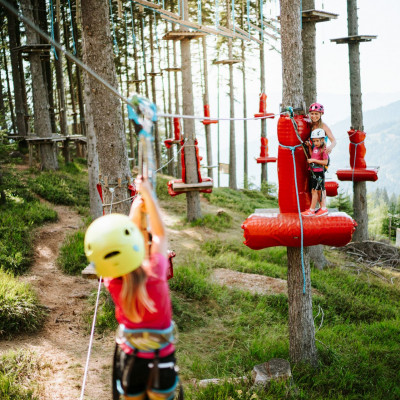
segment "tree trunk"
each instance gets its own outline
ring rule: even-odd
[[[208,73],[207,56],[206,35],[202,39],[203,56],[204,90],[204,96],[203,101],[204,105],[209,105],[208,81]],[[206,124],[205,127],[206,149],[207,155],[207,166],[211,167],[213,162],[212,159],[212,151],[211,132],[211,128],[210,124]],[[208,177],[213,178],[213,168],[208,168]]]
[[[190,40],[186,39],[181,40],[181,56],[182,78],[182,88],[183,110],[183,115],[194,115],[193,88],[191,64],[191,53]],[[195,138],[194,119],[184,119],[185,156],[186,183],[198,183],[197,166],[197,162],[195,148]],[[200,202],[200,195],[198,191],[186,192],[187,208],[187,217],[188,221],[193,221],[202,217]],[[185,19],[188,19],[188,0],[184,0],[183,5]]]
[[[65,97],[64,81],[63,72],[63,54],[56,50],[57,57],[55,60],[56,82],[58,94],[59,104],[60,130],[61,136],[68,136],[67,113]],[[60,27],[61,21],[57,20],[60,16],[60,3],[56,1],[57,7],[56,5],[54,24],[54,33],[55,41],[60,42]],[[71,161],[68,140],[63,141],[63,147],[64,158],[67,163]]]
[[[99,170],[103,187],[103,198],[105,203],[110,205],[105,207],[105,213],[116,212],[128,214],[130,203],[125,201],[129,196],[127,186],[130,179],[130,174],[120,101],[114,94],[96,80],[85,74],[85,93],[86,105],[91,115],[90,128],[93,123],[93,128],[96,139],[96,146],[98,157]],[[109,14],[108,2],[97,0],[85,0],[81,5],[83,44],[83,61],[105,80],[115,87],[118,88],[114,59],[113,47],[108,18]],[[94,145],[88,136],[89,147]]]
[[[174,72],[175,95],[175,112],[178,116],[180,113],[179,89],[179,84],[178,71]],[[182,166],[180,161],[180,157],[178,155],[177,159],[177,163],[176,174],[177,177],[181,178],[182,174]],[[177,66],[177,50],[176,41],[173,41],[173,58],[174,66]],[[179,143],[176,148],[178,152],[179,151],[181,147]],[[183,72],[183,66],[182,68],[182,74]]]
[[[317,73],[316,68],[316,23],[311,21],[312,22],[303,22],[302,32],[303,52],[303,83],[304,99],[307,107],[317,101],[317,82],[316,77]],[[302,10],[310,10],[315,9],[315,0],[302,0]]]
[[[142,60],[143,70],[143,74],[145,86],[145,95],[148,99],[149,97],[149,91],[147,75],[146,56],[145,46],[144,29],[144,12],[143,8],[139,6],[140,14],[141,12],[140,21],[141,40],[142,46],[142,55],[143,59]]]
[[[173,176],[175,171],[174,152],[174,145],[167,150],[168,160],[172,160],[168,164],[167,169],[168,167],[168,175]],[[168,70],[168,113],[172,115],[172,93],[171,78],[171,74]],[[173,118],[166,118],[169,128],[169,137],[174,137],[173,126]],[[170,56],[169,45],[166,43],[165,49],[167,54],[167,68],[171,68],[170,60]],[[166,33],[168,29],[168,22],[165,22]]]
[[[264,94],[266,89],[265,86],[265,47],[263,33],[264,32],[260,32],[260,39],[262,42],[260,45],[260,92]],[[268,163],[261,163],[261,184],[268,181],[267,168]],[[266,138],[267,136],[267,119],[261,119],[261,137]],[[260,4],[261,6],[261,1]]]
[[[303,52],[303,90],[305,102],[307,107],[314,102],[317,101],[317,86],[316,77],[317,73],[316,68],[316,23],[311,21],[312,22],[303,22],[302,34]],[[327,263],[327,261],[324,255],[322,245],[309,247],[309,255],[314,264],[317,269],[323,269]],[[302,10],[308,10],[315,9],[315,0],[302,0]]]
[[[244,166],[244,189],[248,189],[249,185],[248,176],[249,178],[248,171],[248,127],[247,120],[243,120],[243,129],[244,133],[243,146],[244,151],[243,155],[244,163],[243,168]],[[245,45],[243,40],[242,42],[241,48],[242,52],[242,60],[243,60],[242,64],[243,96],[243,114],[246,118],[247,114],[247,101],[246,78],[246,71],[245,67],[246,63],[245,58]]]
[[[3,58],[3,62],[6,76],[7,90],[8,103],[11,117],[12,129],[14,135],[17,133],[16,130],[15,116],[14,112],[13,101],[12,97],[10,81],[9,77],[7,61],[6,52],[6,48],[3,35],[3,31],[1,31],[2,54]]]
[[[303,280],[301,262],[301,249],[288,247],[287,251],[288,259],[288,289],[289,311],[289,332],[290,354],[291,360],[296,363],[303,362],[316,366],[317,362],[317,352],[315,344],[315,332],[312,314],[312,304],[310,274],[310,266],[307,247],[303,249],[304,256],[305,282],[305,291],[303,295]],[[283,88],[282,100],[283,106],[302,107],[303,101],[302,50],[300,21],[301,15],[301,0],[281,0],[281,30],[282,52]]]
[[[149,27],[150,50],[151,66],[151,82],[152,98],[152,102],[156,105],[157,98],[156,89],[156,85],[155,78],[156,80],[155,71],[155,62],[154,47],[153,24],[153,13],[150,13],[149,20],[150,20]],[[159,169],[161,165],[161,155],[160,142],[158,125],[157,121],[154,125],[154,142],[155,150],[156,168]]]
[[[27,131],[25,113],[26,109],[24,105],[24,86],[22,81],[19,60],[19,53],[13,49],[18,48],[19,38],[18,19],[8,11],[6,11],[7,17],[10,53],[10,57],[12,72],[12,76],[14,92],[14,97],[16,120],[17,133],[21,136],[27,136]],[[17,8],[15,0],[10,3],[16,8]]]
[[[40,59],[40,53],[32,52],[29,56],[30,66],[32,81],[32,90],[34,113],[34,125],[36,135],[40,137],[52,137],[52,130],[49,111],[48,94],[43,72],[42,67],[42,63]],[[40,153],[42,168],[48,170],[53,170],[58,169],[58,163],[55,149],[55,145],[45,143],[40,145]],[[23,14],[32,21],[35,21],[32,10],[34,4],[29,0],[21,0],[21,9]],[[26,24],[26,39],[27,45],[37,44],[39,41],[36,33]]]
[[[46,84],[48,95],[49,109],[51,125],[51,132],[56,133],[57,131],[55,115],[55,110],[56,108],[54,99],[53,82],[53,77],[51,65],[50,58],[46,58],[42,60],[42,67]],[[37,7],[33,9],[36,20],[39,22],[39,27],[48,34],[49,32],[48,28],[47,15],[46,0],[33,0],[37,5]],[[43,38],[39,37],[39,43],[47,43]]]
[[[237,189],[236,170],[236,150],[235,127],[235,121],[230,119],[230,137],[229,160],[229,187],[235,190]],[[230,118],[235,118],[235,112],[234,108],[235,104],[234,97],[234,87],[233,68],[233,64],[229,62],[229,82],[230,94],[229,92],[230,100]],[[227,0],[227,28],[231,30],[231,4],[230,0]],[[228,37],[228,59],[231,60],[233,59],[232,43],[232,39]]]
[[[7,131],[6,115],[6,111],[4,99],[3,94],[3,82],[1,78],[0,81],[0,130]]]
[[[359,42],[354,41],[348,42],[349,58],[350,82],[351,112],[351,129],[364,131],[363,121],[361,85],[360,66]],[[353,182],[353,204],[354,218],[358,225],[353,235],[353,242],[368,240],[368,226],[367,197],[366,182]],[[348,36],[358,35],[358,27],[357,0],[347,0],[348,22]]]

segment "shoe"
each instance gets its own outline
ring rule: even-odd
[[[315,216],[318,217],[323,216],[328,214],[328,210],[326,209],[324,209],[324,210],[320,208],[321,209],[319,209],[315,212]]]
[[[302,216],[310,217],[315,216],[315,211],[313,211],[309,209],[301,213]]]

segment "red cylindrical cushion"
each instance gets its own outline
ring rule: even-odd
[[[277,246],[301,247],[301,227],[298,213],[288,213],[284,214],[253,214],[241,225],[244,230],[244,244],[254,250]],[[355,221],[345,213],[341,212],[337,212],[321,217],[302,217],[303,229],[303,246],[312,246],[320,244],[339,247],[345,245],[350,242],[353,234],[357,225]]]
[[[353,168],[366,168],[366,162],[364,158],[366,153],[366,148],[364,143],[357,144],[351,143],[349,144],[350,162],[350,167]]]
[[[336,171],[337,176],[340,181],[352,181],[356,182],[369,181],[376,181],[378,178],[378,174],[377,176],[378,170],[376,169],[369,169],[359,168],[361,169],[337,170],[337,173]]]
[[[326,195],[330,197],[334,197],[338,195],[338,189],[339,185],[337,182],[333,181],[326,181],[325,183]]]

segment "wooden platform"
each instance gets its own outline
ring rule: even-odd
[[[152,77],[153,76],[162,76],[162,72],[151,72],[144,74],[150,76]]]
[[[173,190],[178,192],[181,191],[187,192],[190,191],[197,191],[201,189],[209,189],[213,188],[213,182],[211,181],[202,181],[204,182],[196,183],[190,183],[173,182],[172,186]]]
[[[98,279],[98,277],[96,273],[96,271],[92,264],[89,264],[81,273],[82,277],[88,279]]]
[[[27,136],[23,137],[28,141],[26,142],[39,143],[37,144],[44,143],[59,142],[72,140],[70,141],[81,141],[86,142],[87,140],[86,136],[78,135],[60,136],[56,135],[58,136],[45,137],[33,136]]]
[[[327,22],[331,20],[332,19],[337,19],[338,15],[338,14],[331,13],[323,11],[313,9],[311,10],[306,10],[302,11],[302,21],[305,22],[312,22],[316,23],[323,22]]]
[[[181,71],[181,68],[179,67],[172,67],[168,68],[164,68],[163,71],[172,72],[177,72]]]
[[[31,44],[29,45],[25,45],[14,48],[12,51],[16,51],[18,52],[27,54],[35,52],[48,52],[52,49],[50,44]]]
[[[372,41],[372,40],[377,38],[377,36],[375,35],[353,35],[355,36],[351,36],[335,39],[331,39],[331,42],[335,42],[337,44],[344,44],[362,42],[367,42]]]
[[[227,64],[231,64],[240,63],[244,61],[241,59],[230,59],[232,60],[227,59],[225,60],[218,60],[213,62],[213,64],[217,65],[219,64],[223,64],[223,65]]]
[[[176,40],[178,41],[183,40],[187,40],[196,39],[201,37],[206,36],[206,33],[198,31],[186,31],[180,30],[178,31],[171,31],[166,33],[162,38],[164,40]]]

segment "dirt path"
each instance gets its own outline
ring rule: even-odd
[[[73,277],[63,274],[55,264],[59,249],[67,233],[77,229],[81,223],[79,215],[70,208],[62,206],[51,206],[57,211],[59,218],[57,222],[45,225],[36,231],[35,238],[35,256],[34,263],[28,274],[22,278],[34,287],[42,304],[48,308],[49,314],[44,328],[36,334],[19,336],[11,341],[0,341],[0,354],[9,350],[28,349],[33,350],[39,357],[46,367],[41,372],[39,380],[40,390],[40,399],[47,400],[75,400],[80,398],[81,388],[89,341],[89,334],[83,330],[82,317],[88,306],[85,300],[93,289],[97,289],[97,280],[86,280],[80,277]],[[110,399],[110,366],[113,347],[113,337],[101,338],[96,335],[92,350],[84,399],[89,400]]]

